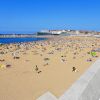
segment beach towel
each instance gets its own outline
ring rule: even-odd
[[[96,56],[96,52],[94,51],[92,51],[91,54],[92,56]]]
[[[3,68],[5,68],[5,65],[4,64],[0,64],[0,69]]]

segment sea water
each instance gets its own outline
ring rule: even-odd
[[[31,42],[34,41],[32,42],[37,41],[46,40],[46,38],[41,38],[33,37],[31,38],[0,38],[0,44],[5,44],[16,43],[27,42]]]

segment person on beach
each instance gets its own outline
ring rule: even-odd
[[[76,67],[72,67],[72,72],[76,72],[77,71]]]

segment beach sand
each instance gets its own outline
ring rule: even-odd
[[[89,68],[91,64],[95,62],[100,56],[100,52],[96,51],[100,46],[100,40],[99,38],[91,37],[78,37],[74,36],[70,37],[62,36],[54,36],[56,37],[51,37],[48,40],[28,43],[15,44],[3,45],[0,46],[0,100],[35,100],[44,93],[48,91],[49,91],[58,97],[62,95],[82,74]],[[95,52],[94,56],[93,54],[92,56],[91,52]]]

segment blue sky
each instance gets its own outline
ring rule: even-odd
[[[90,30],[95,30],[100,31],[100,0],[0,0],[0,32],[29,32],[38,31],[44,29],[73,29]]]

